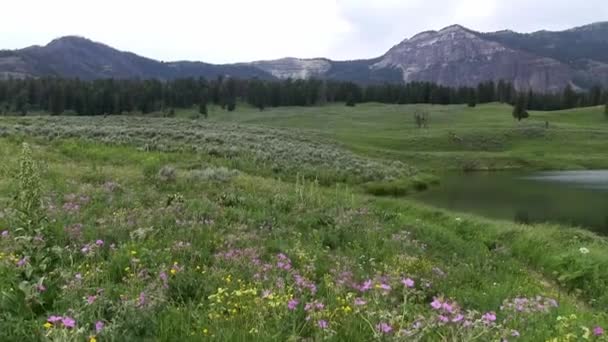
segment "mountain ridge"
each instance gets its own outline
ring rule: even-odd
[[[243,63],[217,64],[184,60],[168,62],[148,58],[132,52],[118,50],[108,45],[75,35],[60,37],[43,46],[35,45],[15,50],[0,50],[0,78],[16,78],[49,76],[76,77],[83,79],[112,78],[147,78],[170,79],[186,77],[200,77],[213,78],[226,75],[242,78],[279,79],[317,78],[368,83],[427,81],[449,86],[473,86],[484,81],[497,81],[501,79],[513,82],[518,89],[531,89],[543,92],[556,92],[568,85],[584,89],[596,84],[608,85],[608,22],[598,22],[561,31],[540,31],[529,33],[519,33],[509,30],[483,33],[456,24],[447,26],[437,31],[431,30],[424,31],[405,39],[377,58],[338,61],[323,57],[313,58],[286,57],[274,60],[263,60]]]

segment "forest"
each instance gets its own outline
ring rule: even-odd
[[[245,102],[261,110],[268,107],[295,106],[314,106],[343,101],[349,106],[367,102],[376,102],[390,104],[411,104],[415,103],[438,104],[467,104],[472,107],[479,103],[501,102],[516,105],[521,108],[533,110],[557,110],[605,104],[608,100],[608,91],[596,85],[588,91],[578,91],[568,85],[561,93],[543,94],[530,91],[518,92],[512,84],[505,81],[480,83],[477,87],[449,87],[427,82],[413,82],[406,84],[359,85],[353,82],[333,81],[316,79],[271,81],[256,79],[240,79],[229,77],[219,77],[213,80],[189,78],[166,81],[152,79],[146,80],[103,79],[91,81],[45,77],[47,78],[13,79],[0,81],[0,113],[25,115],[29,112],[45,112],[55,115],[95,115],[161,112],[170,115],[175,108],[190,108],[197,106],[201,115],[206,115],[210,103],[232,112],[238,103]]]

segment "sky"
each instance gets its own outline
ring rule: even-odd
[[[543,29],[560,30],[595,22],[608,20],[608,6],[604,0],[347,0],[111,0],[6,0],[2,5],[2,17],[0,21],[0,49],[15,49],[33,45],[44,45],[55,38],[68,35],[82,36],[120,49],[163,61],[194,60],[216,63],[226,63],[273,59],[290,56],[303,58],[324,57],[339,60],[367,58],[380,56],[397,43],[422,31],[439,29],[454,24],[460,24],[474,30],[486,32],[507,29],[522,32],[531,32]]]

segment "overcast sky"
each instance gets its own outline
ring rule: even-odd
[[[143,1],[115,0],[5,0],[2,4],[2,15],[0,19],[0,49],[14,49],[32,45],[44,45],[54,38],[66,35],[79,35],[125,50],[160,60],[198,60],[215,63],[239,62],[286,57],[328,57],[334,59],[353,59],[379,56],[396,43],[421,31],[440,28],[457,23],[478,31],[491,31],[506,29],[527,32],[543,29],[560,30],[608,19],[608,0],[309,0],[147,0]]]

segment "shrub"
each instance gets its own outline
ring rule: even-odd
[[[161,168],[158,173],[157,177],[160,181],[165,182],[173,182],[175,181],[177,177],[175,168],[167,165]]]
[[[217,168],[210,167],[202,170],[196,170],[191,172],[190,177],[195,180],[204,181],[227,182],[240,174],[237,170],[232,170],[225,167],[221,167]]]

